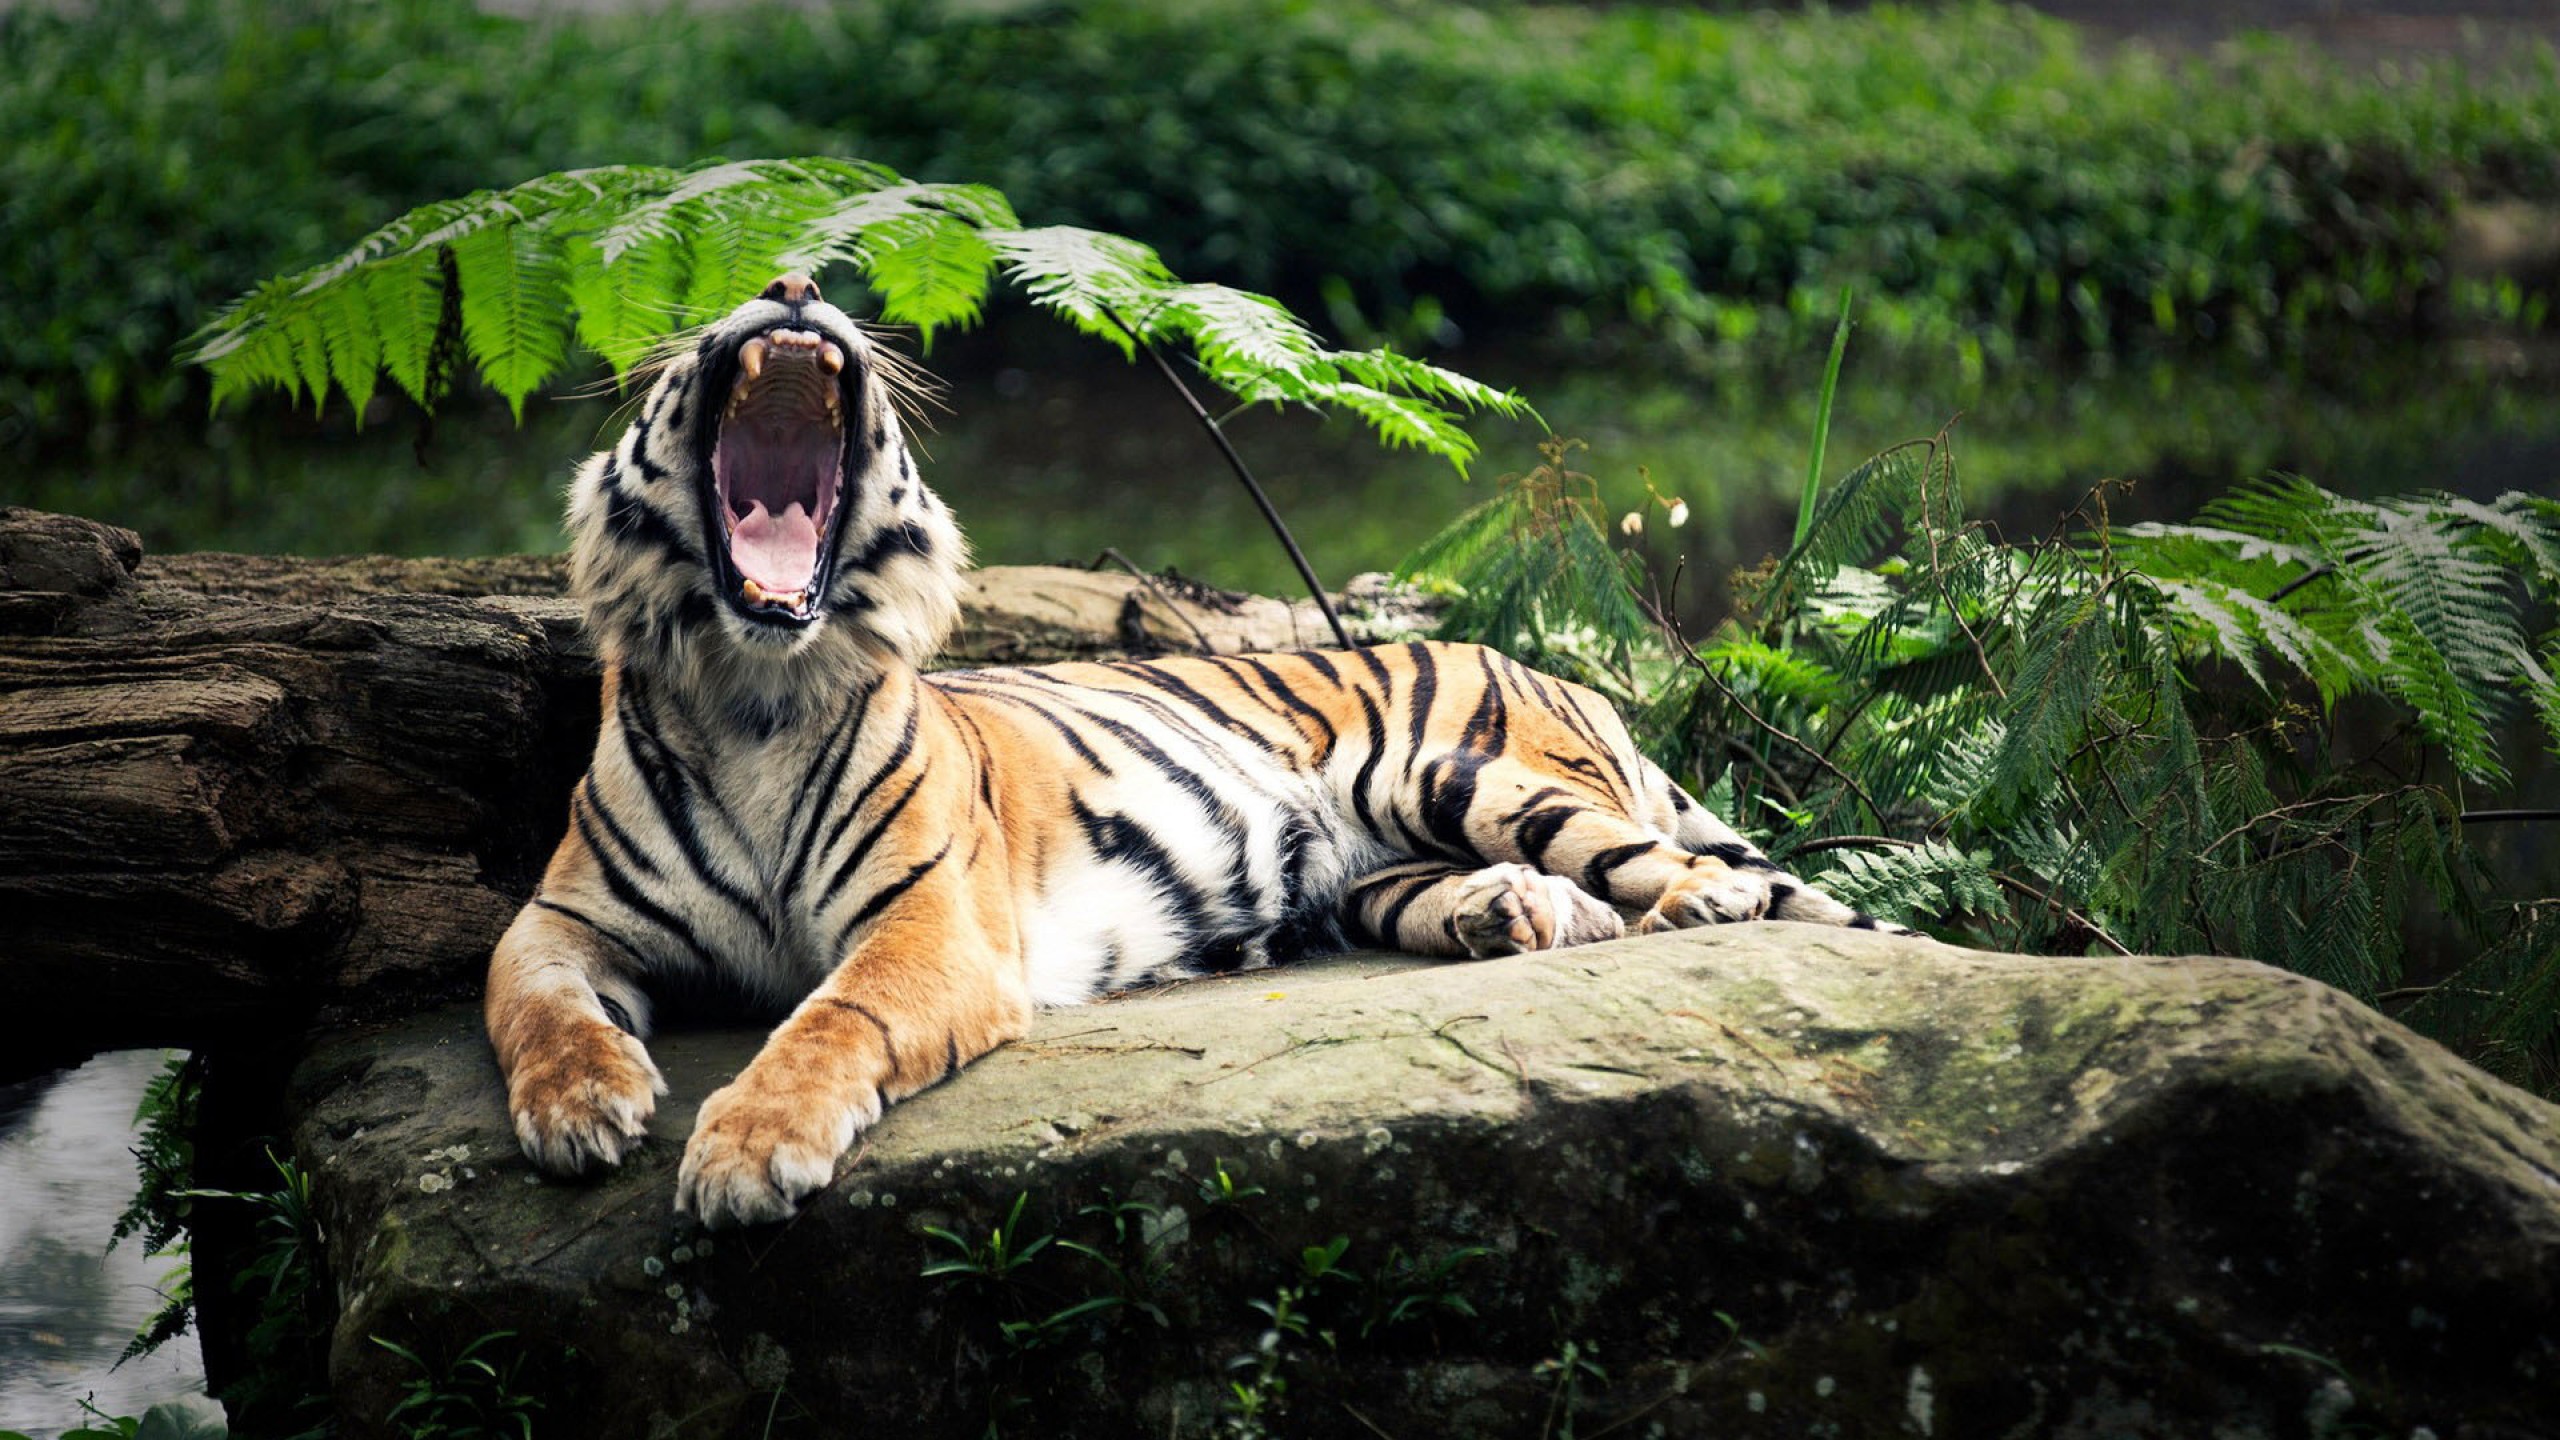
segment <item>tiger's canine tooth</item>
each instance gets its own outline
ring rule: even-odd
[[[840,373],[845,363],[845,356],[838,346],[830,342],[822,346],[819,353],[822,366],[830,375]]]
[[[745,578],[742,582],[742,596],[749,604],[763,604],[769,597],[768,593],[754,578]]]
[[[748,340],[740,350],[740,362],[749,380],[760,378],[769,346],[764,337],[756,337]]]

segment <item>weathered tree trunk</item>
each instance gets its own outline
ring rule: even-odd
[[[5,1070],[119,1045],[186,1045],[257,1022],[277,1026],[387,1015],[474,993],[488,949],[526,894],[566,821],[566,791],[583,768],[597,727],[597,671],[558,557],[325,560],[206,554],[146,560],[133,533],[79,518],[0,508],[0,957],[15,1004],[1,1027],[26,1037]],[[1163,651],[1299,648],[1326,635],[1315,608],[1136,577],[1044,567],[997,568],[973,573],[949,664],[1018,663]],[[1346,607],[1373,636],[1417,625],[1417,615],[1357,586]]]

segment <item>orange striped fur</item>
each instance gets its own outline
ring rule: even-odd
[[[537,1163],[563,1173],[617,1163],[638,1140],[663,1084],[646,1051],[652,985],[717,985],[756,999],[783,1017],[750,1066],[704,1103],[679,1173],[676,1205],[715,1226],[787,1217],[885,1107],[1026,1031],[1033,1010],[1174,976],[1253,967],[1364,942],[1453,958],[1516,954],[1650,930],[1764,917],[1877,926],[1774,866],[1643,758],[1604,699],[1477,646],[1442,644],[924,674],[954,616],[964,542],[903,446],[888,368],[859,329],[789,276],[670,362],[617,447],[588,461],[573,486],[574,575],[608,659],[598,751],[573,798],[569,834],[492,959],[485,1011],[519,1138]]]

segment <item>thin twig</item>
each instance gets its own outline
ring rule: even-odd
[[[2560,809],[2507,809],[2466,811],[2460,813],[2458,819],[2464,824],[2560,821]]]
[[[2268,600],[2269,605],[2277,604],[2314,582],[2335,573],[2335,566],[2323,562],[2283,585],[2269,595]]]
[[[1392,1435],[1346,1402],[1341,1402],[1343,1410],[1381,1440],[1395,1440]]]
[[[1098,557],[1094,568],[1099,568],[1101,562],[1107,560],[1118,565],[1140,581],[1165,604],[1167,608],[1193,632],[1199,653],[1206,655],[1215,654],[1215,649],[1205,632],[1159,583],[1157,578],[1147,573],[1115,547],[1105,547]]]
[[[1768,721],[1739,696],[1698,654],[1688,640],[1675,629],[1665,627],[1666,631],[1688,661],[1731,703],[1759,728],[1806,755],[1821,769],[1837,779],[1860,799],[1878,825],[1888,824],[1881,810],[1856,779],[1798,737]]]
[[[1157,347],[1107,306],[1102,310],[1133,344],[1144,351],[1200,424],[1247,491],[1293,563],[1342,649],[1357,648],[1333,605],[1331,597],[1269,497],[1226,436],[1217,418],[1213,417]]]

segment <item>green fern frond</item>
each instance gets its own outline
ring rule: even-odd
[[[686,170],[639,166],[567,171],[422,207],[382,227],[334,261],[265,285],[226,308],[192,339],[188,358],[211,371],[217,404],[264,385],[322,401],[333,388],[367,401],[382,370],[423,405],[433,403],[428,368],[444,315],[446,256],[459,279],[463,351],[514,410],[567,364],[572,341],[605,360],[619,379],[670,335],[755,295],[778,270],[851,265],[878,299],[882,320],[914,326],[927,343],[938,329],[975,321],[999,272],[1043,308],[1134,358],[1139,345],[1189,347],[1210,380],[1244,399],[1309,405],[1357,416],[1388,445],[1412,445],[1464,467],[1475,451],[1457,412],[1535,415],[1518,396],[1389,351],[1332,352],[1279,303],[1249,292],[1179,281],[1149,247],[1126,237],[1069,226],[1023,228],[1002,195],[986,186],[915,183],[868,162],[819,157],[721,162]]]
[[[1830,865],[1808,877],[1834,897],[1862,911],[1896,917],[1937,916],[1963,911],[1999,920],[2009,917],[2009,900],[1994,871],[1988,851],[1967,852],[1940,840],[1902,848],[1829,851]]]

